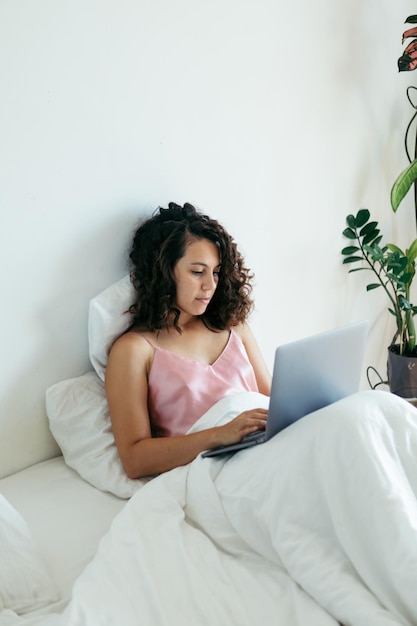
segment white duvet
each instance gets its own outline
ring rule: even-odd
[[[369,391],[359,393],[308,416],[263,445],[236,454],[210,459],[197,458],[194,462],[155,478],[136,493],[117,517],[94,558],[74,586],[72,600],[62,615],[51,617],[44,624],[88,626],[270,626],[382,626],[417,625],[417,411],[406,402],[386,392]],[[245,407],[266,406],[267,398],[250,392],[225,399],[213,407],[193,428],[202,428],[230,418]]]

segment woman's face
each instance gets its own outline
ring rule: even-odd
[[[176,284],[176,306],[181,312],[180,324],[186,322],[188,318],[203,315],[217,287],[220,268],[220,258],[218,249],[214,243],[206,239],[196,239],[187,245],[184,256],[178,260],[174,268],[174,277]]]

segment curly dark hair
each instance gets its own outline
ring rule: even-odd
[[[128,309],[132,316],[132,325],[144,330],[155,331],[173,325],[181,333],[178,323],[180,312],[176,306],[176,286],[173,271],[178,260],[184,256],[187,245],[196,239],[207,239],[217,246],[221,262],[221,266],[217,288],[202,318],[207,327],[213,330],[227,329],[246,320],[252,309],[253,303],[250,296],[252,289],[251,282],[253,275],[244,265],[244,261],[233,239],[217,221],[197,211],[193,205],[186,203],[183,207],[171,202],[167,209],[159,207],[155,213],[138,227],[135,233],[129,256],[131,264],[130,277],[137,294],[137,301]]]

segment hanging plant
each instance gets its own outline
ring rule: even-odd
[[[405,150],[409,164],[400,174],[394,183],[391,190],[391,203],[392,209],[396,212],[400,204],[414,183],[414,197],[415,219],[417,224],[417,131],[414,136],[413,155],[411,156],[409,148],[410,132],[417,115],[417,105],[412,101],[411,92],[417,88],[411,86],[407,88],[407,96],[408,100],[415,111],[407,127],[405,135]],[[398,68],[400,72],[407,71],[414,71],[417,67],[417,25],[403,32],[402,43],[411,38],[413,40],[408,43],[398,61]],[[417,15],[410,15],[405,22],[407,24],[417,24]]]

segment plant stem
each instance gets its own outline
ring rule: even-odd
[[[378,280],[392,304],[396,320],[397,329],[401,329],[400,336],[400,351],[402,354],[403,348],[402,348],[404,333],[403,322],[400,311],[401,309],[398,294],[394,283],[390,277],[388,276],[384,265],[379,260],[379,270],[378,268],[364,248],[360,239],[360,235],[355,228],[356,238],[358,243],[363,257],[368,264],[373,273],[377,276]],[[394,297],[386,285],[389,284],[394,295]],[[386,281],[386,283],[382,277],[384,274]]]
[[[417,89],[413,86],[407,88],[406,94],[409,102],[413,109],[415,109],[415,112],[410,121],[406,129],[404,140],[405,142],[405,151],[409,162],[411,163],[413,159],[410,156],[408,148],[408,138],[411,127],[417,115],[417,110],[410,96],[410,89]],[[414,189],[414,208],[416,227],[417,231],[417,181],[414,181],[413,185]],[[414,159],[417,158],[417,125],[416,130],[414,141]]]

